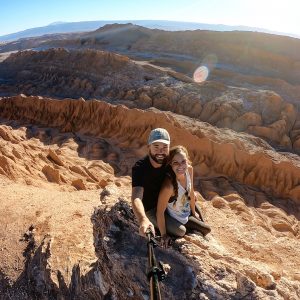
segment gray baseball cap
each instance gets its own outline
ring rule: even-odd
[[[159,142],[164,143],[168,145],[170,144],[170,138],[169,134],[167,130],[163,128],[156,128],[151,131],[148,140],[148,145],[149,145],[155,142]]]

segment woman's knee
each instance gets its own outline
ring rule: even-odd
[[[169,215],[167,214],[165,214],[166,223],[166,227],[168,234],[175,235],[173,236],[179,237],[183,237],[186,233],[186,227],[181,223]]]
[[[199,220],[192,216],[190,216],[189,219],[188,223],[186,225],[187,229],[195,230],[200,231],[203,235],[204,236],[211,232],[211,229],[209,225]]]
[[[186,227],[184,225],[180,224],[179,226],[171,226],[167,227],[167,229],[168,233],[177,237],[183,237],[186,233]]]
[[[186,227],[182,225],[183,226],[179,226],[181,227],[179,228],[177,236],[179,237],[183,237],[186,233]]]

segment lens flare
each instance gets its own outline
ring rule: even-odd
[[[218,61],[218,59],[216,55],[214,54],[207,54],[203,59],[201,64],[195,71],[193,75],[193,78],[195,82],[199,83],[204,81],[207,80],[209,73],[215,68]]]
[[[198,83],[202,82],[206,80],[209,74],[209,71],[207,67],[205,66],[201,66],[197,68],[194,73],[193,76],[194,81]]]

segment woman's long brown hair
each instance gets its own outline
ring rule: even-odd
[[[175,196],[174,194],[173,198],[174,196],[175,200],[176,201],[178,197],[178,185],[176,175],[173,170],[171,166],[172,161],[175,155],[180,154],[184,154],[186,157],[188,165],[190,162],[190,160],[187,149],[183,146],[175,146],[170,149],[169,157],[168,155],[166,163],[168,167],[166,175],[169,177],[173,186]]]

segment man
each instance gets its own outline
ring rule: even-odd
[[[139,233],[144,237],[148,228],[155,234],[154,226],[157,226],[156,219],[156,208],[160,189],[166,174],[166,167],[164,162],[169,153],[170,137],[168,131],[162,128],[156,128],[150,132],[148,140],[148,155],[144,158],[136,162],[132,169],[132,205],[134,213],[139,223]],[[167,230],[171,233],[178,236],[182,236],[185,234],[185,230],[184,226],[178,228],[178,222],[174,221],[174,219],[166,215],[166,222]]]

